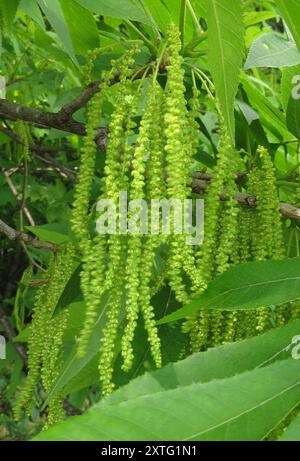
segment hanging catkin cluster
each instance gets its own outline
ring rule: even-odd
[[[248,179],[247,192],[256,197],[256,207],[238,206],[234,196],[237,192],[235,173],[240,170],[237,157],[232,157],[233,150],[224,134],[220,147],[216,175],[211,183],[206,201],[205,222],[205,239],[199,253],[199,261],[200,291],[204,289],[211,278],[227,269],[229,264],[235,264],[254,260],[279,259],[284,257],[285,252],[278,194],[276,184],[275,170],[271,157],[265,148],[258,148],[257,155],[258,161],[257,165],[250,173]],[[201,310],[197,318],[188,320],[185,327],[190,333],[193,350],[200,350],[209,346],[240,339],[262,332],[271,327],[271,313],[269,309],[263,308],[254,311],[222,313],[218,311],[209,312]],[[287,305],[276,308],[273,320],[278,324],[284,324],[292,315]],[[225,193],[228,199],[225,204],[220,203],[219,197]]]
[[[152,298],[164,283],[168,283],[180,303],[186,303],[194,293],[202,293],[212,278],[226,271],[230,265],[248,261],[284,257],[284,249],[274,166],[269,154],[264,148],[258,148],[258,163],[248,177],[247,192],[256,197],[256,208],[240,207],[237,201],[238,188],[236,175],[241,166],[240,154],[233,147],[223,121],[216,168],[205,201],[205,237],[202,245],[195,248],[189,241],[188,231],[184,226],[185,201],[191,197],[193,164],[200,137],[197,119],[199,115],[199,92],[194,81],[192,99],[187,101],[180,35],[177,26],[170,24],[167,47],[163,59],[166,64],[166,82],[157,78],[160,60],[153,76],[147,77],[148,91],[142,114],[139,109],[143,79],[138,88],[134,81],[135,48],[128,50],[121,59],[112,62],[111,70],[105,74],[99,90],[88,103],[86,118],[86,132],[81,153],[79,181],[76,187],[71,220],[75,246],[69,245],[66,251],[53,255],[45,279],[46,283],[36,297],[29,343],[29,372],[26,384],[19,397],[15,411],[17,418],[24,406],[29,411],[34,401],[34,393],[40,377],[46,394],[50,392],[61,371],[64,332],[68,321],[67,309],[53,317],[53,311],[74,268],[75,250],[82,258],[81,287],[86,307],[85,319],[77,344],[77,355],[83,358],[91,342],[99,342],[99,371],[102,394],[109,394],[114,388],[114,363],[120,351],[122,358],[122,369],[127,372],[132,368],[134,361],[134,340],[139,321],[144,323],[154,364],[159,368],[162,363],[161,347]],[[270,312],[266,308],[246,313],[238,312],[202,311],[186,321],[185,330],[189,332],[192,350],[198,351],[211,346],[244,338],[267,329],[270,323]],[[99,232],[98,223],[103,221],[103,213],[95,209],[91,197],[96,166],[98,132],[101,125],[101,111],[106,98],[113,106],[108,130],[104,169],[99,200],[106,200],[109,205],[106,215],[109,231],[104,234]],[[62,394],[54,394],[48,404],[48,426],[63,418]],[[157,277],[154,268],[156,255],[163,246],[166,256],[165,270]],[[284,323],[291,314],[287,307],[276,309],[274,316],[278,324]],[[97,49],[89,55],[84,72],[84,81],[88,83]],[[171,212],[166,223],[159,203],[168,198]],[[124,217],[120,193],[127,193],[122,199],[129,208]],[[153,201],[158,202],[156,211],[158,218],[153,224]],[[108,94],[108,88],[115,82],[114,92]],[[151,217],[148,207],[144,208],[145,203],[151,206]],[[178,202],[182,212],[178,216]]]
[[[22,408],[26,408],[26,413],[30,414],[32,407],[35,402],[35,388],[38,383],[41,375],[44,389],[47,393],[61,371],[62,357],[62,345],[64,332],[67,324],[68,316],[68,311],[64,310],[57,315],[53,316],[53,311],[74,269],[75,255],[73,246],[69,245],[66,250],[52,256],[48,269],[45,275],[45,285],[38,289],[33,312],[33,317],[28,344],[28,376],[24,387],[19,394],[15,408],[15,418],[19,419]],[[48,413],[48,424],[52,424],[61,419],[63,415],[62,398],[60,395],[54,395],[49,404]]]
[[[235,196],[237,192],[236,177],[240,162],[239,154],[233,149],[226,130],[223,129],[218,155],[218,160],[215,174],[210,184],[205,203],[205,234],[204,241],[197,254],[197,283],[194,289],[200,292],[204,291],[212,277],[225,271],[233,261],[237,234],[237,226],[238,206]],[[192,349],[198,351],[210,345],[215,345],[225,341],[233,340],[236,321],[236,313],[224,314],[218,311],[200,311],[196,318],[188,319],[184,329],[190,333]],[[226,200],[221,202],[220,198],[226,194]]]
[[[160,200],[165,198],[183,201],[191,195],[191,164],[198,142],[198,127],[196,123],[198,108],[198,92],[195,87],[190,111],[187,106],[182,65],[180,36],[177,28],[172,24],[169,30],[167,76],[167,83],[164,90],[156,80],[156,74],[151,80],[145,108],[140,123],[136,124],[139,92],[133,90],[132,71],[136,50],[129,51],[118,64],[119,80],[114,98],[114,108],[110,123],[101,199],[108,199],[115,207],[114,211],[117,218],[116,232],[109,235],[89,235],[87,222],[95,149],[92,145],[92,127],[97,126],[96,117],[92,120],[90,131],[90,142],[83,151],[80,182],[77,188],[73,222],[73,230],[79,237],[84,262],[81,277],[81,283],[87,307],[85,323],[82,333],[78,340],[78,354],[84,356],[90,339],[97,328],[101,329],[99,370],[103,394],[113,391],[113,377],[114,363],[119,345],[123,359],[123,368],[126,372],[132,367],[134,359],[134,338],[139,319],[142,318],[146,329],[153,359],[157,367],[161,366],[162,360],[154,309],[151,303],[154,285],[161,285],[166,276],[178,299],[183,301],[188,299],[184,277],[189,276],[190,286],[196,283],[197,275],[195,260],[192,247],[186,244],[186,236],[175,234],[173,216],[170,223],[171,235],[163,235],[164,224],[159,206],[158,221],[154,229],[147,210],[143,222],[134,220],[135,210],[128,209],[128,229],[121,231],[124,219],[119,208],[120,192],[126,191],[131,204],[143,201]],[[163,242],[169,246],[168,267],[167,273],[158,281],[153,278],[153,265],[156,252]]]
[[[176,28],[172,27],[170,31],[169,62],[167,67],[168,79],[165,98],[165,114],[164,118],[166,142],[165,149],[166,154],[167,196],[170,201],[175,201],[179,200],[184,208],[184,201],[191,195],[191,165],[198,143],[198,133],[196,124],[198,92],[195,88],[192,103],[192,111],[188,111],[185,95],[184,72],[182,67],[181,44],[180,37]],[[185,280],[187,275],[191,280],[192,284],[196,284],[196,268],[193,247],[186,242],[187,236],[179,226],[177,234],[175,226],[179,224],[174,213],[171,217],[171,233],[168,266],[168,273],[170,284],[179,302],[186,303],[189,297]],[[184,224],[181,217],[181,226]]]
[[[280,215],[280,204],[276,184],[276,178],[275,169],[269,153],[265,148],[260,147],[257,152],[258,162],[257,166],[251,170],[248,180],[248,193],[256,197],[256,205],[255,209],[247,209],[242,208],[240,211],[240,226],[241,235],[238,253],[240,262],[251,260],[280,259],[284,257],[286,252],[284,242],[282,225]],[[271,311],[267,308],[262,308],[256,311],[240,314],[241,318],[241,323],[244,324],[244,335],[249,336],[264,331],[272,326],[271,319]],[[289,308],[286,306],[276,308],[274,321],[278,324],[283,324],[289,319]]]

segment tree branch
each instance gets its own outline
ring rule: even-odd
[[[2,171],[4,175],[9,188],[10,188],[11,191],[16,198],[16,199],[20,204],[20,196],[12,181],[10,176],[11,176],[8,172],[2,169]],[[23,209],[24,212],[31,226],[35,226],[35,223],[31,214],[27,207],[25,206]]]
[[[35,248],[40,249],[47,249],[56,252],[58,251],[58,247],[52,243],[42,241],[36,238],[22,232],[20,232],[12,228],[0,219],[0,233],[4,234],[7,238],[13,241],[20,241],[27,245],[30,245]]]
[[[83,136],[87,135],[85,125],[73,119],[73,114],[86,105],[89,101],[101,88],[101,79],[92,83],[75,99],[61,108],[59,112],[55,113],[47,112],[37,109],[21,106],[0,98],[0,117],[11,120],[22,120],[37,126],[44,128],[55,128],[67,132]],[[203,193],[207,187],[210,175],[203,173],[203,179],[197,172],[193,180],[193,188],[195,193]],[[282,203],[280,209],[283,216],[293,219],[300,220],[300,210],[292,205],[284,203]],[[107,145],[107,138],[108,128],[102,127],[95,132],[95,141],[97,145],[101,150],[105,150]],[[256,198],[246,194],[237,194],[238,201],[249,206],[255,206],[256,202]],[[0,126],[0,131],[4,132],[17,142],[21,142],[16,137],[17,135],[9,129]],[[48,152],[50,148],[38,146],[31,146],[32,150]],[[119,77],[117,76],[112,80],[111,84],[117,83]],[[141,73],[140,71],[135,74],[134,79],[140,78]],[[226,200],[226,197],[219,197]],[[151,67],[148,71],[151,72]]]
[[[102,80],[97,80],[88,85],[79,96],[69,103],[63,106],[57,113],[48,112],[34,108],[22,106],[11,102],[5,99],[0,99],[0,118],[14,121],[21,120],[41,128],[49,129],[54,128],[69,133],[75,134],[82,136],[86,136],[86,128],[84,124],[74,120],[73,115],[79,110],[84,107],[97,92],[101,90],[101,86]],[[105,150],[107,142],[107,128],[99,127],[95,132],[95,140],[96,144],[101,150]],[[144,74],[144,69],[139,69],[134,75],[134,80],[141,78]],[[119,75],[117,75],[109,82],[111,86],[119,81]],[[149,74],[153,69],[149,66]]]
[[[62,151],[67,152],[73,153],[74,149],[72,147],[68,146],[54,147],[56,146],[44,146],[37,144],[30,144],[29,148],[31,152],[36,153],[42,154],[51,153],[55,154]],[[16,143],[21,145],[25,145],[22,139],[9,127],[4,127],[0,125],[0,132],[2,132]]]
[[[69,103],[62,107],[58,113],[58,118],[62,121],[71,119],[76,112],[85,106],[90,100],[100,89],[101,84],[103,80],[98,80],[91,83],[79,96]]]
[[[45,112],[39,109],[19,105],[0,98],[0,116],[5,119],[14,120],[12,121],[21,120],[42,128],[53,128],[79,135],[84,136],[86,133],[85,125],[72,119],[62,121],[58,114],[58,113]]]
[[[201,177],[202,173],[197,172],[193,174],[192,188],[194,193],[199,194],[203,194],[207,189],[209,185],[209,180],[213,177],[204,173]],[[284,203],[280,203],[280,211],[282,215],[287,218],[293,219],[300,220],[300,209],[290,204]],[[249,207],[254,208],[256,207],[256,197],[252,195],[244,193],[238,193],[235,197],[238,202]],[[220,196],[220,199],[224,201],[229,200],[225,193]],[[205,179],[200,179],[203,177]]]

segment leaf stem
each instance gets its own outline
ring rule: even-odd
[[[192,18],[195,28],[195,34],[198,36],[202,34],[203,32],[199,23],[198,19],[194,10],[191,4],[190,0],[186,0],[186,5]]]
[[[184,47],[185,32],[185,28],[186,12],[187,0],[181,0],[180,14],[179,19],[179,28],[181,37],[182,47],[183,49]]]
[[[167,47],[167,42],[165,42],[157,59],[157,62],[154,74],[153,75],[153,79],[154,83],[157,78],[160,66],[162,61],[164,57],[165,52]]]
[[[138,2],[141,6],[145,13],[151,23],[151,24],[154,34],[152,34],[157,36],[155,37],[154,35],[154,40],[156,37],[160,37],[160,34],[159,29],[153,17],[149,8],[145,3],[144,0],[138,0]]]
[[[124,20],[125,23],[130,27],[139,35],[141,39],[155,57],[157,56],[157,49],[153,43],[145,36],[141,30],[137,27],[129,20]]]

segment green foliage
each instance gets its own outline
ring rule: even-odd
[[[298,415],[297,417],[285,431],[282,436],[279,440],[282,441],[299,441],[299,436],[300,420]]]
[[[299,299],[300,295],[300,291],[298,271],[299,258],[269,261],[251,262],[230,268],[228,271],[214,279],[210,284],[207,290],[201,295],[192,300],[187,306],[179,310],[170,316],[160,321],[159,323],[179,320],[191,314],[199,309],[215,309],[222,310],[245,309],[253,309],[262,306],[267,306],[278,305]]]
[[[300,38],[299,17],[299,10],[300,4],[299,0],[296,0],[291,3],[286,0],[280,0],[277,2],[279,10],[287,24],[293,36],[298,48],[300,48]]]
[[[263,67],[278,68],[291,67],[300,63],[300,54],[297,47],[293,42],[285,40],[279,35],[273,33],[269,33],[258,38],[253,44],[251,48],[244,67],[248,69],[255,67]]]
[[[214,0],[52,0],[0,1],[0,183],[1,191],[0,332],[7,340],[7,360],[0,360],[0,440],[26,440],[43,430],[37,440],[155,439],[160,440],[294,440],[299,430],[299,378],[297,358],[300,314],[299,257],[300,180],[299,155],[300,38],[298,1],[259,2]],[[119,201],[119,192],[126,191],[128,200],[203,199],[205,207],[204,240],[200,245],[187,245],[188,231],[177,234],[175,212],[169,216],[170,233],[164,233],[163,211],[158,210],[159,221],[151,234],[125,232],[100,235],[96,226],[105,214],[96,205],[101,198],[114,203],[118,230],[125,221]],[[130,209],[126,218],[133,224],[136,210]],[[79,410],[84,414],[70,419],[69,415]]]
[[[243,40],[244,30],[241,5],[240,0],[233,0],[228,9],[228,3],[224,0],[220,1],[212,0],[209,4],[207,12],[208,32],[208,65],[215,83],[216,93],[231,140],[234,141],[234,104],[239,82],[239,73],[241,69],[244,50]]]
[[[236,440],[262,440],[285,416],[300,400],[299,387],[298,364],[287,356],[278,362],[270,363],[269,357],[273,355],[279,361],[278,354],[288,343],[292,331],[296,332],[299,327],[298,323],[281,329],[256,338],[237,344],[211,350],[202,354],[198,354],[154,373],[137,379],[96,405],[83,416],[65,422],[40,436],[36,440],[167,440]],[[227,406],[216,405],[216,399],[227,402]],[[144,417],[144,406],[147,406],[147,418]],[[265,379],[271,384],[267,387],[263,385]],[[174,418],[174,405],[176,405],[176,418]],[[226,356],[226,365],[222,362]],[[195,412],[195,407],[201,409]]]

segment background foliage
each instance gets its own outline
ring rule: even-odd
[[[39,432],[45,420],[44,402],[59,389],[65,396],[66,421],[37,436],[41,440],[133,440],[137,439],[212,440],[261,440],[266,438],[299,439],[299,416],[283,431],[296,414],[300,399],[299,363],[291,358],[291,339],[300,334],[299,319],[254,338],[184,357],[188,338],[181,330],[181,319],[200,308],[246,309],[292,302],[300,298],[299,274],[299,255],[300,181],[299,177],[300,101],[291,96],[300,81],[294,78],[300,74],[300,1],[192,0],[109,0],[0,0],[0,154],[1,220],[13,229],[48,243],[48,248],[31,245],[17,234],[10,240],[1,226],[0,332],[7,338],[7,360],[0,360],[0,440],[27,440]],[[201,87],[200,104],[200,141],[194,169],[202,181],[215,170],[220,133],[219,116],[221,111],[232,141],[243,154],[245,170],[256,163],[256,148],[261,145],[269,150],[275,167],[288,259],[238,266],[213,281],[206,292],[181,310],[170,289],[166,286],[156,296],[154,302],[158,318],[165,318],[159,323],[164,368],[155,372],[144,331],[140,325],[135,340],[137,353],[133,370],[128,374],[123,373],[118,358],[115,379],[119,389],[110,396],[101,400],[98,383],[98,348],[102,319],[100,315],[85,357],[79,358],[75,352],[75,340],[83,326],[85,306],[80,288],[78,266],[67,284],[55,310],[69,309],[70,315],[64,337],[64,370],[47,396],[37,387],[38,406],[18,423],[13,420],[12,409],[19,387],[23,382],[27,367],[26,349],[34,299],[41,277],[41,269],[47,265],[53,246],[63,245],[72,239],[69,222],[75,185],[77,181],[80,149],[85,131],[85,100],[80,97],[94,91],[95,83],[87,87],[83,72],[89,50],[99,48],[92,77],[96,83],[110,66],[111,60],[118,58],[137,41],[143,49],[137,59],[136,84],[141,86],[141,100],[137,116],[141,117],[149,83],[142,75],[153,66],[163,47],[168,25],[172,21],[181,27],[187,91],[192,92],[192,68]],[[100,138],[93,195],[96,201],[101,184],[105,154]],[[108,97],[101,117],[101,127],[107,127],[114,109]],[[164,251],[155,258],[158,275],[164,268]],[[24,154],[24,128],[29,138],[28,157]],[[162,64],[159,78],[164,82],[165,70]],[[81,416],[69,417],[82,412]]]

